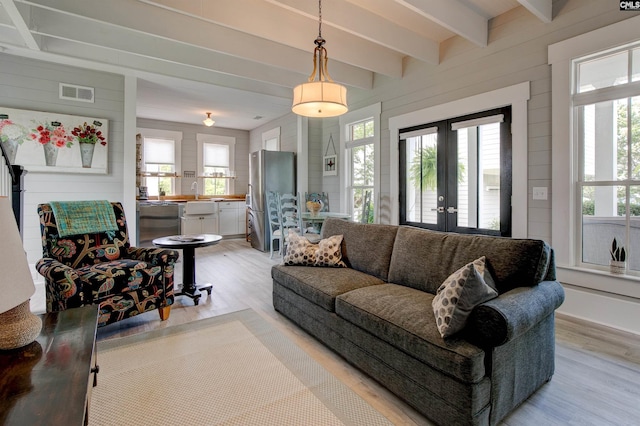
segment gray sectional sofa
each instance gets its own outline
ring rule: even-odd
[[[348,268],[337,268],[277,265],[272,268],[274,308],[283,314],[436,423],[446,425],[481,425],[496,424],[552,377],[554,370],[554,312],[564,300],[564,290],[556,280],[553,251],[544,241],[442,233],[410,227],[356,223],[329,218],[323,225],[323,237],[342,234],[342,256]],[[474,307],[463,331],[444,339],[437,329],[431,302],[440,286],[456,269],[484,255],[500,296]]]

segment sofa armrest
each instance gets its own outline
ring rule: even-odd
[[[564,290],[558,281],[544,281],[533,287],[518,287],[480,305],[473,310],[464,331],[464,338],[481,347],[492,347],[499,346],[518,337],[543,319],[552,314],[564,302]]]
[[[47,312],[56,312],[72,308],[79,307],[86,303],[91,303],[85,300],[83,289],[84,282],[73,268],[69,267],[52,258],[42,258],[36,264],[36,270],[45,278],[46,286]]]
[[[171,266],[175,264],[179,257],[179,252],[176,250],[159,248],[129,247],[127,250],[127,256],[132,259],[143,261],[147,262],[155,266]]]

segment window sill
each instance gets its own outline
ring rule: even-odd
[[[624,296],[636,299],[640,299],[640,276],[630,275],[623,275],[613,274],[609,272],[569,266],[556,266],[558,279],[561,283],[596,291],[619,296]]]

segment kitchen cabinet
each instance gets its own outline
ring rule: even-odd
[[[218,204],[212,201],[196,201],[192,202],[187,202],[183,210],[181,233],[186,235],[199,234],[219,234],[218,217]]]
[[[238,201],[225,201],[219,202],[219,211],[218,215],[219,221],[219,234],[224,236],[229,235],[245,235],[245,203],[243,199]]]
[[[200,216],[196,215],[183,216],[181,233],[185,235],[206,234],[218,234],[218,222],[216,216],[212,214],[208,215],[204,215]]]

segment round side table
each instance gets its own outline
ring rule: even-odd
[[[183,251],[183,285],[181,291],[175,293],[175,296],[185,295],[194,301],[194,305],[198,305],[201,295],[200,291],[206,291],[208,295],[211,295],[212,288],[212,284],[206,284],[198,287],[196,283],[195,254],[195,248],[210,246],[216,244],[222,239],[222,236],[211,234],[201,234],[199,235],[177,235],[158,238],[152,241],[155,246],[163,248],[180,249]]]

